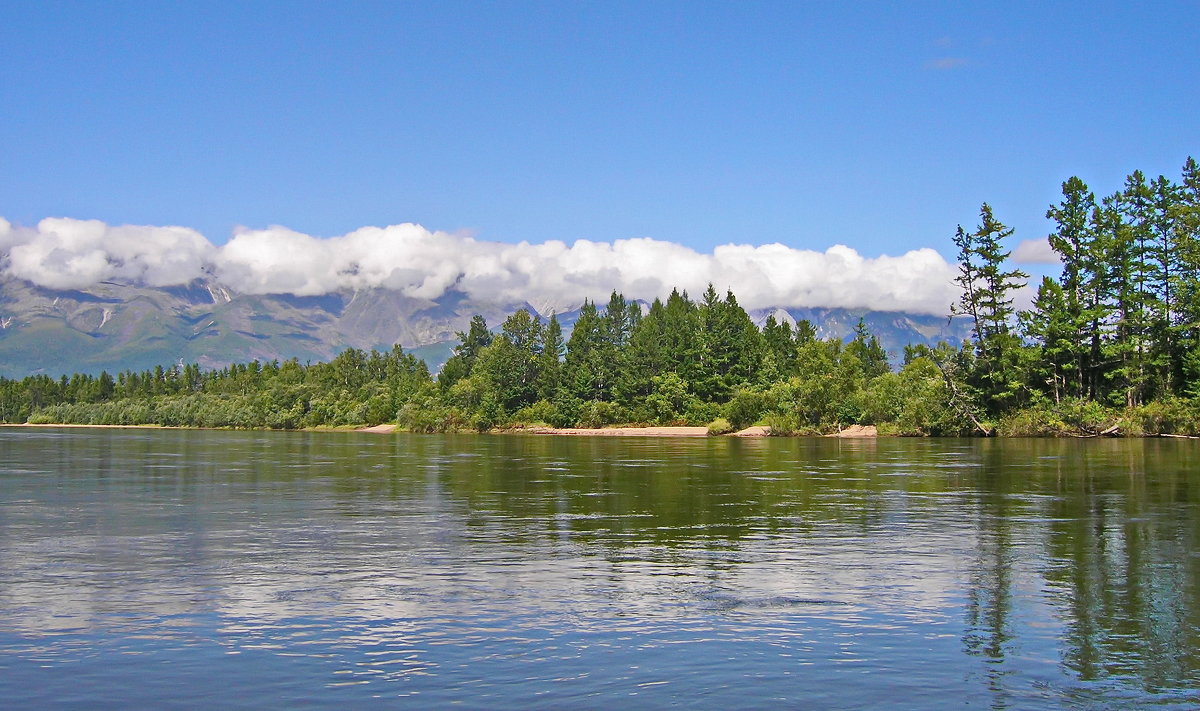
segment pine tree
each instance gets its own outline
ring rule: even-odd
[[[802,319],[796,323],[794,330],[794,338],[797,348],[801,347],[817,339],[817,330],[814,324],[807,319]]]
[[[645,316],[639,318],[630,335],[624,359],[625,366],[619,374],[614,386],[617,401],[627,407],[646,398],[653,390],[652,377],[667,370],[667,357],[665,353],[665,307],[660,299],[655,299]]]
[[[673,289],[665,304],[662,315],[662,352],[664,356],[663,369],[677,374],[690,386],[699,373],[700,361],[700,342],[699,337],[700,323],[696,305],[689,299],[686,291],[682,292]]]
[[[1161,174],[1151,185],[1150,228],[1152,235],[1149,251],[1154,295],[1150,317],[1150,365],[1154,397],[1165,397],[1176,393],[1182,377],[1182,354],[1180,341],[1178,293],[1181,279],[1184,275],[1183,257],[1177,225],[1181,188]]]
[[[1066,338],[1055,342],[1055,362],[1052,387],[1056,400],[1063,396],[1083,397],[1088,395],[1089,371],[1094,366],[1089,360],[1092,321],[1085,314],[1088,301],[1086,272],[1088,251],[1094,248],[1095,234],[1091,228],[1090,218],[1096,207],[1095,196],[1079,177],[1072,177],[1062,184],[1063,201],[1047,210],[1046,217],[1055,221],[1057,229],[1048,236],[1048,241],[1062,262],[1061,298],[1047,293],[1044,300],[1039,293],[1040,308],[1059,308],[1063,313],[1040,312],[1037,318],[1042,326],[1040,337]],[[1064,323],[1078,335],[1060,334],[1058,324]],[[1052,333],[1045,331],[1051,322],[1056,324]]]
[[[776,321],[774,314],[767,316],[762,332],[766,354],[771,354],[780,374],[794,372],[797,345],[789,321]]]
[[[1072,319],[1072,309],[1064,288],[1051,277],[1044,277],[1031,311],[1021,314],[1021,320],[1025,337],[1040,346],[1040,358],[1034,359],[1030,375],[1039,387],[1045,386],[1056,403],[1067,397],[1079,397],[1078,367],[1083,354],[1081,346],[1077,339],[1078,314]]]
[[[861,365],[864,377],[869,380],[891,371],[886,352],[880,344],[876,336],[870,333],[864,319],[860,317],[855,328],[855,336],[846,346],[846,353],[858,360]]]
[[[484,317],[480,315],[474,315],[471,320],[467,332],[460,332],[456,334],[460,341],[450,359],[444,364],[438,379],[438,384],[443,391],[447,391],[453,384],[470,375],[480,351],[491,343],[492,335],[488,329]]]
[[[1141,404],[1146,398],[1152,381],[1150,347],[1153,314],[1157,309],[1154,287],[1155,277],[1152,262],[1153,224],[1152,191],[1141,171],[1134,171],[1126,180],[1125,188],[1109,205],[1117,211],[1113,218],[1116,277],[1118,286],[1118,349],[1121,363],[1117,371],[1125,386],[1125,405],[1130,406]]]
[[[533,403],[538,397],[538,388],[540,357],[543,350],[543,330],[540,321],[525,309],[520,309],[509,317],[501,326],[501,336],[511,344],[510,360],[505,364],[506,370],[504,379],[499,381],[503,386],[501,402],[507,410],[512,411]]]
[[[1175,291],[1177,346],[1178,354],[1177,359],[1181,390],[1193,397],[1200,397],[1200,167],[1194,158],[1190,157],[1185,162],[1175,210],[1175,239],[1179,261]]]
[[[595,359],[596,366],[602,374],[599,379],[603,384],[603,399],[609,400],[615,397],[615,384],[625,369],[624,364],[628,342],[640,314],[640,310],[634,303],[626,301],[623,295],[614,290],[610,296],[609,302],[599,320],[600,338]]]
[[[548,323],[543,330],[542,347],[538,360],[537,371],[536,393],[539,400],[553,401],[558,395],[561,381],[562,364],[561,360],[565,349],[561,326],[555,314],[552,313]]]
[[[575,397],[584,402],[592,400],[609,400],[611,395],[611,385],[607,380],[610,370],[605,361],[605,324],[594,303],[585,299],[568,341],[563,371],[564,385]]]
[[[980,209],[981,223],[975,232],[968,234],[959,226],[954,241],[959,248],[960,275],[955,281],[964,289],[956,312],[969,314],[973,320],[976,343],[976,370],[974,374],[989,411],[995,414],[1018,401],[1022,378],[1018,368],[1020,342],[1011,325],[1015,315],[1012,292],[1021,287],[1028,275],[1018,270],[1004,270],[1004,264],[1010,254],[1003,250],[1001,242],[1011,236],[1013,231],[995,219],[991,207],[985,202]]]

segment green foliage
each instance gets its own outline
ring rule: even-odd
[[[690,394],[688,386],[675,372],[652,377],[652,391],[646,399],[646,409],[654,423],[661,425],[668,425],[683,420],[694,399]]]
[[[515,412],[510,419],[515,424],[538,424],[556,426],[562,421],[562,416],[557,405],[553,401],[540,400]]]
[[[561,326],[553,313],[544,331],[542,349],[538,358],[536,387],[537,395],[540,400],[552,400],[557,397],[562,383],[562,358],[565,352],[565,344],[563,339]]]
[[[755,380],[756,370],[762,360],[765,347],[762,335],[738,303],[731,291],[723,299],[719,298],[710,284],[696,312],[699,327],[696,337],[699,348],[693,371],[692,389],[701,401],[721,403],[727,401],[734,389],[747,385]]]
[[[1133,409],[1125,414],[1123,421],[1126,430],[1135,429],[1142,434],[1153,435],[1167,435],[1200,436],[1200,404],[1193,400],[1187,400],[1180,398],[1169,398],[1148,403]]]
[[[594,303],[585,300],[568,342],[563,371],[563,386],[574,396],[582,401],[595,400],[607,400],[611,398],[610,358],[605,341],[605,327],[604,322]]]
[[[579,409],[578,426],[585,428],[597,428],[622,422],[624,418],[624,412],[620,406],[611,402],[593,400],[584,403]]]
[[[869,333],[864,320],[860,318],[855,329],[855,336],[846,346],[846,354],[857,359],[865,378],[869,380],[889,372],[890,368],[886,353],[875,336]]]
[[[682,423],[689,426],[702,426],[718,417],[721,411],[721,407],[715,403],[709,403],[693,398],[683,416]]]
[[[724,408],[725,418],[735,430],[741,430],[754,424],[767,412],[771,404],[770,396],[765,391],[749,389],[738,389]]]
[[[715,436],[727,434],[738,430],[725,418],[717,418],[708,424],[706,433],[710,436]]]
[[[1022,286],[1028,275],[1016,269],[1006,270],[1004,264],[1010,254],[1003,249],[1002,242],[1014,232],[995,218],[990,206],[985,202],[980,209],[980,224],[973,233],[967,233],[960,225],[953,240],[958,249],[960,273],[956,280],[963,292],[955,311],[971,318],[974,325],[976,358],[970,381],[981,393],[984,405],[989,413],[997,413],[1018,403],[1022,395],[1022,374],[1017,366],[1017,356],[1020,340],[1013,327],[1015,312],[1012,293]]]
[[[1000,435],[1018,437],[1091,436],[1105,431],[1114,426],[1118,419],[1118,412],[1092,400],[1069,398],[1057,403],[1044,402],[1012,412],[1001,419],[997,428]]]
[[[461,431],[467,429],[466,419],[457,408],[443,404],[435,399],[413,400],[402,406],[398,414],[397,421],[400,428],[417,433],[441,433]]]

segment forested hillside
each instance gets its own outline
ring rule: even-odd
[[[214,427],[305,427],[395,423],[414,431],[480,430],[537,423],[596,427],[612,423],[709,424],[716,433],[762,422],[776,434],[825,432],[852,424],[875,424],[885,433],[920,435],[1200,434],[1200,171],[1189,157],[1179,182],[1132,173],[1120,191],[1098,200],[1077,177],[1063,183],[1063,199],[1046,213],[1055,226],[1048,240],[1062,262],[1061,276],[1042,280],[1032,310],[1017,312],[1013,298],[1028,276],[1009,266],[1003,243],[1012,233],[984,204],[976,228],[956,231],[962,299],[951,308],[971,321],[974,336],[962,343],[907,347],[898,371],[862,320],[851,339],[820,338],[813,323],[768,320],[759,329],[731,292],[721,295],[711,286],[696,300],[679,290],[645,309],[614,292],[604,307],[586,301],[566,339],[556,317],[545,322],[525,308],[514,313],[493,334],[482,315],[474,317],[436,379],[422,361],[397,346],[387,353],[348,348],[330,362],[304,366],[296,360],[246,363],[209,371],[193,365],[111,374],[0,379],[0,420],[7,422],[150,424]]]

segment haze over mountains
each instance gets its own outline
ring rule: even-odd
[[[546,316],[555,311],[568,329],[585,297],[604,304],[612,289],[646,303],[678,286],[697,298],[710,281],[722,292],[728,287],[760,324],[768,316],[812,320],[824,337],[848,335],[861,315],[891,353],[900,353],[904,344],[961,340],[967,327],[944,316],[957,296],[953,281],[956,269],[931,248],[868,259],[841,245],[819,252],[778,245],[723,245],[707,255],[674,243],[645,239],[504,244],[426,229],[412,224],[363,228],[339,237],[319,238],[278,227],[242,231],[219,247],[194,230],[180,227],[110,226],[96,220],[45,219],[33,227],[16,226],[0,218],[0,376],[110,371],[194,361],[208,368],[255,359],[325,360],[347,347],[388,349],[397,342],[438,367],[473,314],[482,314],[493,328],[520,307]]]

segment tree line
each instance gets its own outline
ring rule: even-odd
[[[1118,192],[1098,200],[1078,177],[1062,183],[1062,200],[1046,212],[1055,227],[1048,240],[1063,265],[1060,277],[1042,279],[1031,309],[1018,311],[1014,298],[1029,276],[1009,265],[1004,243],[1013,234],[984,203],[975,230],[956,229],[961,299],[950,310],[973,324],[973,338],[964,343],[906,347],[897,369],[861,320],[850,339],[820,338],[814,324],[769,318],[759,329],[729,290],[722,297],[711,284],[697,301],[677,290],[645,307],[613,291],[605,307],[586,300],[567,338],[556,315],[547,320],[521,309],[492,331],[481,315],[473,318],[438,375],[398,346],[387,352],[347,349],[328,363],[252,362],[206,371],[194,364],[136,372],[0,380],[0,422],[162,425],[283,429],[396,423],[415,432],[486,430],[530,424],[594,427],[618,423],[707,425],[717,433],[765,423],[776,434],[829,432],[851,424],[875,424],[884,433],[909,435],[1026,434],[1199,434],[1200,424],[1200,175],[1189,157],[1179,182],[1132,173]]]
[[[954,311],[974,320],[974,341],[962,350],[967,362],[961,371],[965,395],[980,418],[996,421],[1008,418],[1009,429],[1055,430],[1056,419],[1089,430],[1109,420],[1109,429],[1120,426],[1111,409],[1154,412],[1151,429],[1181,428],[1194,430],[1194,404],[1200,393],[1200,171],[1194,158],[1186,159],[1179,182],[1161,175],[1151,181],[1139,170],[1127,176],[1121,189],[1100,199],[1076,176],[1062,183],[1062,199],[1045,213],[1055,226],[1047,239],[1062,265],[1060,278],[1043,277],[1031,309],[1017,313],[1012,304],[1015,290],[1025,285],[1026,273],[1006,267],[1009,254],[1000,245],[1013,231],[997,220],[988,205],[982,205],[979,226],[971,233],[959,228],[954,241],[959,250],[961,298]]]
[[[431,381],[426,363],[396,346],[389,352],[347,349],[327,363],[301,364],[297,360],[243,363],[206,371],[193,364],[135,372],[127,370],[114,377],[104,371],[98,376],[76,374],[55,379],[42,374],[15,380],[0,378],[0,422],[91,424],[155,424],[167,426],[292,429],[381,423],[393,420],[400,406]]]

